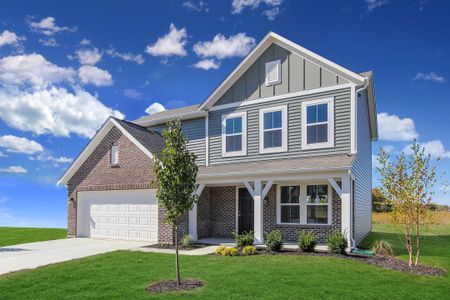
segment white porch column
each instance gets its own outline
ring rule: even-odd
[[[197,203],[195,203],[193,208],[189,211],[189,235],[191,235],[194,240],[198,240],[197,223],[198,222],[197,215]],[[199,198],[205,186],[205,184],[199,184],[194,192]]]
[[[264,242],[263,231],[263,206],[262,189],[262,185],[261,181],[255,181],[254,184],[254,197],[253,195],[254,203],[254,230],[255,244],[261,244]]]
[[[342,213],[341,218],[342,234],[347,238],[348,242],[348,250],[350,251],[352,245],[351,236],[351,220],[352,216],[351,205],[351,196],[350,177],[347,175],[342,177],[342,181],[341,208]]]

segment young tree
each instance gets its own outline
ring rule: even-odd
[[[385,195],[387,202],[392,208],[393,221],[397,224],[403,225],[405,230],[405,238],[406,246],[409,256],[409,266],[413,265],[414,246],[414,242],[416,251],[414,264],[417,266],[419,262],[420,250],[420,229],[430,223],[430,209],[434,192],[434,187],[437,181],[436,176],[436,167],[430,164],[431,156],[426,154],[424,149],[415,140],[411,147],[411,155],[407,155],[402,152],[395,160],[391,160],[390,155],[381,148],[379,158],[380,165],[377,169],[381,176],[380,180],[381,182],[380,190]]]
[[[172,225],[174,235],[176,254],[176,280],[178,285],[181,285],[179,266],[178,241],[178,227],[180,217],[192,209],[198,198],[194,193],[198,168],[195,162],[196,156],[188,151],[186,146],[188,140],[182,132],[181,126],[181,122],[179,120],[167,122],[167,129],[162,132],[163,139],[165,143],[165,147],[162,152],[162,158],[154,158],[154,166],[155,178],[151,183],[157,187],[157,196],[159,204],[166,209],[166,216],[165,223]]]

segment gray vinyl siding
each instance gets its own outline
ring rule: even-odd
[[[182,128],[183,132],[187,137],[189,141],[187,146],[188,150],[192,152],[197,155],[197,165],[201,166],[205,165],[205,118],[197,118],[199,119],[187,120],[182,121]],[[162,124],[156,126],[148,127],[148,129],[160,132],[166,128],[166,125]]]
[[[211,111],[209,115],[209,160],[210,164],[229,163],[244,161],[254,161],[277,158],[300,157],[348,153],[350,152],[350,88],[343,88],[337,90],[298,97],[289,98],[263,103],[214,111]],[[301,109],[302,101],[330,97],[334,97],[335,133],[335,148],[307,150],[302,150],[301,139],[302,114]],[[259,109],[277,106],[287,105],[288,109],[288,152],[259,154]],[[247,155],[234,157],[222,157],[222,143],[221,139],[222,127],[221,123],[223,114],[247,111]]]
[[[352,166],[352,170],[355,177],[354,214],[354,231],[355,241],[357,244],[371,231],[372,221],[372,204],[371,200],[372,178],[372,146],[369,122],[369,117],[366,93],[364,91],[357,100],[357,154]]]
[[[217,101],[215,105],[251,100],[307,90],[347,83],[348,81],[325,69],[277,45],[272,44],[226,93]],[[265,63],[275,60],[281,60],[281,80],[280,84],[265,86]]]

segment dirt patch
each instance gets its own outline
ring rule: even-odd
[[[185,291],[194,289],[199,288],[203,286],[203,282],[201,280],[189,279],[187,280],[182,280],[180,285],[177,285],[176,280],[170,280],[158,282],[153,284],[149,286],[146,290],[152,293],[163,293],[181,291]]]
[[[150,245],[143,247],[145,248],[149,248],[166,249],[175,249],[175,245],[169,244],[152,244],[154,245]],[[177,248],[180,250],[185,250],[190,251],[188,250],[193,250],[206,247],[208,245],[200,244],[195,244],[191,247],[182,247],[181,245]]]

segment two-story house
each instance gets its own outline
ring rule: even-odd
[[[348,237],[349,246],[354,246],[370,232],[371,226],[372,141],[377,139],[376,110],[372,72],[354,73],[274,33],[269,33],[201,104],[161,112],[130,122],[109,118],[59,181],[68,186],[68,235],[119,239],[142,240],[153,242],[173,242],[173,231],[164,222],[164,210],[159,206],[150,182],[154,175],[152,158],[161,154],[164,144],[160,134],[167,121],[178,118],[182,121],[183,131],[189,139],[189,150],[196,154],[199,167],[197,193],[200,199],[193,210],[183,218],[179,233],[192,235],[195,239],[210,238],[230,238],[232,232],[254,231],[256,243],[263,243],[264,233],[279,228],[285,240],[296,240],[300,229],[313,230],[323,245],[332,232],[340,231]]]

